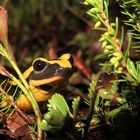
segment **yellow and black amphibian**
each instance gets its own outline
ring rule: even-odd
[[[48,100],[51,96],[54,91],[61,83],[65,81],[71,76],[72,72],[72,68],[73,60],[71,55],[69,54],[65,54],[63,55],[57,59],[53,60],[47,60],[44,58],[37,58],[37,59],[33,61],[32,66],[26,70],[23,74],[23,75],[28,82],[29,83],[29,87],[38,103],[39,102],[40,102]],[[17,105],[20,109],[25,110],[29,110],[33,107],[31,105],[23,93],[17,100]]]

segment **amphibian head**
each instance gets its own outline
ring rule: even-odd
[[[23,75],[28,82],[29,83],[29,87],[33,94],[37,102],[45,101],[49,99],[54,91],[54,89],[60,85],[70,77],[72,73],[73,69],[72,70],[73,59],[71,55],[69,54],[65,54],[58,58],[59,59],[48,60],[44,58],[38,58],[33,61],[32,66],[23,73]],[[19,98],[17,102],[17,106],[21,109],[26,110],[31,109],[31,105],[23,93],[20,98]]]

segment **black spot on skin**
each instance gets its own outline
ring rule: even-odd
[[[46,91],[54,89],[52,88],[54,87],[49,85],[45,84],[47,85],[42,85],[38,87],[38,88]]]

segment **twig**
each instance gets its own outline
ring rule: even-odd
[[[83,140],[86,140],[87,139],[88,129],[89,131],[90,122],[91,122],[94,111],[94,107],[96,98],[97,92],[96,86],[99,78],[99,74],[94,80],[95,83],[94,88],[95,88],[93,92],[92,90],[92,97],[90,99],[90,104],[89,115],[87,117],[86,123],[84,129],[84,133]]]
[[[10,74],[4,69],[4,72],[2,69],[3,74],[5,74],[15,82],[23,92],[31,104],[37,118],[37,140],[42,140],[42,131],[40,127],[39,126],[40,122],[41,124],[42,115],[40,111],[40,109],[36,100],[34,96],[29,88],[29,86],[27,82],[24,78],[21,72],[15,62],[13,58],[7,50],[6,52],[5,46],[3,47],[1,43],[0,45],[1,49],[1,53],[5,58],[6,56],[6,58],[12,66],[18,75],[21,81],[20,82],[17,78]],[[8,46],[7,47],[8,49]]]
[[[3,94],[8,100],[8,104],[13,105],[16,110],[24,119],[25,120],[29,122],[30,124],[34,124],[36,123],[32,120],[19,109],[11,96],[6,93],[8,92],[4,92],[6,91],[0,87],[0,90]]]

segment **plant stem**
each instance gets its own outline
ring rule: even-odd
[[[25,80],[22,74],[12,58],[10,57],[6,58],[8,59],[10,63],[13,67],[17,73],[22,82],[22,84],[18,79],[17,80],[14,76],[12,80],[16,82],[18,86],[22,89],[23,92],[31,104],[35,113],[35,114],[37,118],[37,132],[38,130],[37,135],[38,133],[37,137],[37,140],[41,140],[42,138],[42,131],[40,127],[39,129],[39,125],[41,121],[42,115],[40,111],[39,107],[36,101],[36,100],[33,95],[29,88],[27,81]]]
[[[91,104],[89,114],[87,118],[86,123],[84,130],[84,135],[83,140],[86,140],[87,138],[88,131],[90,124],[93,114],[94,110],[94,99],[92,97]]]
[[[89,91],[93,93],[90,94],[92,94],[90,100],[90,104],[89,115],[88,115],[86,120],[86,124],[84,128],[84,133],[83,140],[86,140],[87,138],[88,130],[90,125],[90,121],[91,122],[94,111],[95,102],[97,94],[96,87],[99,77],[99,74],[96,78],[95,76],[94,83],[94,89],[92,86],[93,90],[94,91]]]

